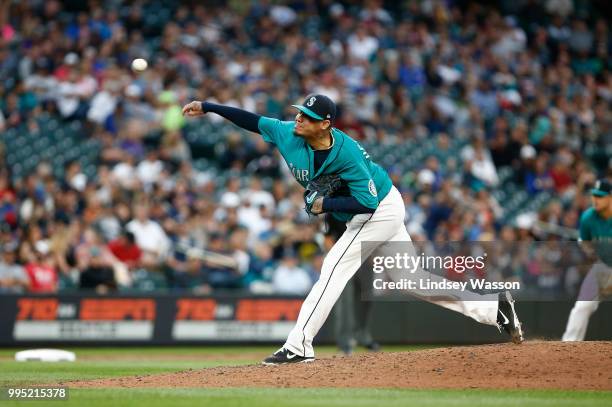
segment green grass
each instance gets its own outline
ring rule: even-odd
[[[516,390],[512,391],[488,390],[331,389],[196,389],[143,389],[71,389],[69,401],[38,401],[35,406],[86,406],[90,407],[113,406],[147,407],[168,406],[176,407],[213,406],[358,406],[475,406],[612,406],[612,392],[561,391],[547,390]],[[160,373],[222,365],[234,365],[256,363],[274,349],[268,346],[252,347],[178,347],[134,348],[69,348],[77,353],[77,363],[45,363],[35,362],[19,363],[12,360],[14,353],[20,349],[0,349],[0,387],[50,383],[71,380]],[[421,346],[384,347],[389,351],[412,350],[426,348]],[[0,407],[24,405],[24,402],[0,400]],[[330,354],[336,351],[331,347],[318,347],[321,355]]]
[[[235,406],[263,407],[274,406],[282,407],[349,406],[353,407],[366,406],[392,407],[397,406],[454,406],[458,407],[485,406],[558,407],[581,406],[609,406],[612,401],[612,392],[534,391],[450,390],[396,390],[372,389],[241,389],[85,389],[71,390],[69,400],[60,402],[36,402],[37,406],[49,405],[98,407],[103,406],[123,407],[132,406],[160,407],[169,405],[173,407],[214,406],[230,407]],[[23,405],[23,402],[5,402],[1,405],[12,406]]]

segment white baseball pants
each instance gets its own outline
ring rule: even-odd
[[[584,341],[590,317],[597,309],[601,300],[600,295],[601,290],[607,288],[612,281],[612,268],[602,263],[596,263],[591,268],[582,283],[578,298],[570,314],[565,331],[562,337],[562,341]]]
[[[312,341],[325,321],[348,281],[358,270],[362,263],[361,242],[366,241],[375,242],[398,241],[410,242],[411,239],[404,225],[405,209],[403,200],[398,190],[393,186],[389,193],[380,203],[374,214],[362,214],[354,216],[347,224],[347,229],[324,259],[320,276],[303,303],[295,326],[290,333],[284,347],[296,354],[306,357],[314,357]],[[428,298],[427,293],[410,291],[410,294],[444,307],[461,313],[482,323],[497,326],[498,294],[484,295],[473,294],[474,301],[457,300],[457,298],[466,298],[466,293],[453,295],[449,293],[448,299],[443,299],[438,295]],[[442,278],[427,274],[426,278],[442,280]]]

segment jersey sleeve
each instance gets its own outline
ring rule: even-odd
[[[373,178],[365,164],[362,161],[352,162],[351,164],[346,172],[340,175],[342,179],[347,182],[351,196],[355,197],[359,203],[368,208],[376,209],[378,206],[377,190]]]
[[[580,219],[579,226],[579,241],[591,241],[592,239],[590,220],[591,216],[589,211],[583,213]]]
[[[259,130],[262,137],[266,142],[273,144],[278,145],[280,141],[284,137],[292,132],[294,125],[294,123],[290,121],[281,121],[277,119],[262,116],[259,120],[258,125]]]

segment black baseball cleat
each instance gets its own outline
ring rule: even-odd
[[[315,361],[314,357],[304,357],[296,354],[283,347],[278,350],[270,356],[263,360],[262,363],[264,365],[278,365],[292,363],[307,363]]]
[[[516,313],[514,306],[514,301],[509,291],[499,293],[497,321],[500,331],[502,327],[511,337],[514,343],[519,344],[523,342],[524,338],[521,324]]]

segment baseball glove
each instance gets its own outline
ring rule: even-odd
[[[315,179],[311,180],[308,184],[304,193],[305,209],[308,214],[317,216],[319,214],[312,213],[312,207],[317,198],[323,198],[332,196],[343,187],[343,181],[338,175],[330,174],[322,175]]]

